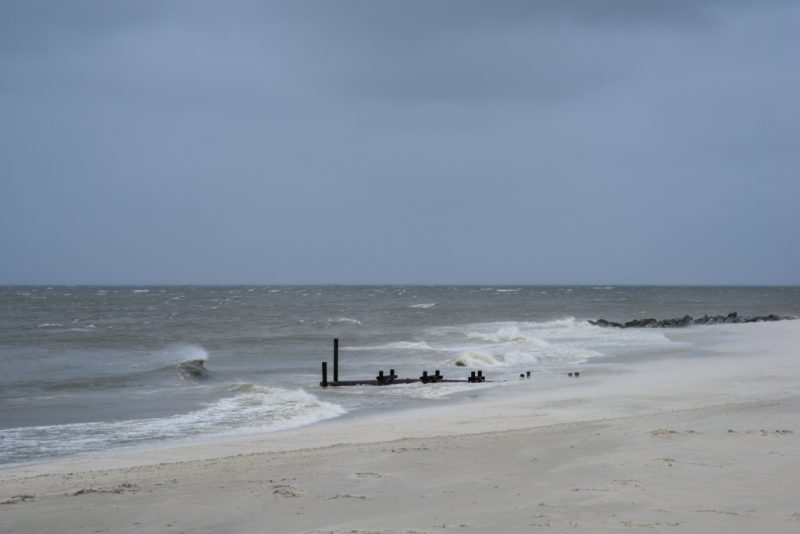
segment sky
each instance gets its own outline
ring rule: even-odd
[[[3,0],[0,4],[0,284],[800,284],[800,33],[800,3],[792,1],[696,0],[365,0],[309,1]]]

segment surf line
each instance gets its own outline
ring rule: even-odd
[[[345,380],[339,380],[339,338],[334,338],[333,343],[333,381],[328,381],[328,361],[323,361],[321,365],[322,380],[320,383],[320,387],[337,386],[361,386],[365,385],[382,386],[417,383],[478,383],[487,382],[482,370],[472,371],[466,379],[446,379],[437,368],[433,374],[428,374],[428,371],[423,371],[421,376],[417,378],[401,378],[397,376],[394,369],[390,369],[387,375],[381,369],[375,379]],[[529,370],[526,377],[531,378]]]

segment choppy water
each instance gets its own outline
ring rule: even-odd
[[[667,317],[738,312],[742,315],[778,314],[800,316],[800,288],[506,287],[69,287],[0,287],[0,463],[6,464],[171,440],[285,429],[360,411],[401,407],[460,396],[466,390],[497,385],[529,369],[535,378],[614,355],[663,350],[671,345],[663,330],[605,329],[589,325],[585,319],[603,318],[622,321],[638,317]],[[395,368],[400,376],[416,377],[423,370],[441,369],[447,377],[463,377],[478,368],[497,383],[479,385],[451,384],[320,389],[320,361],[330,359],[332,338],[341,339],[341,378],[373,378],[379,369]],[[204,358],[209,375],[197,377],[180,367],[181,361]],[[467,363],[467,369],[454,366],[457,359]]]

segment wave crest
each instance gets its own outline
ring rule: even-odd
[[[216,436],[290,429],[339,416],[347,412],[341,405],[323,401],[305,391],[267,387],[247,383],[229,386],[231,395],[210,403],[195,411],[168,417],[108,422],[96,422],[6,429],[0,431],[0,463],[104,450],[111,447],[136,445],[147,442],[205,436]]]

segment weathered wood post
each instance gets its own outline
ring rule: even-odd
[[[333,362],[333,380],[335,383],[339,381],[338,374],[338,362],[339,342],[339,338],[334,338]]]
[[[531,371],[527,371],[526,374],[526,378],[530,378],[531,374]]]
[[[323,387],[327,387],[328,383],[327,362],[323,361],[321,369],[322,369],[322,381],[320,385]]]

